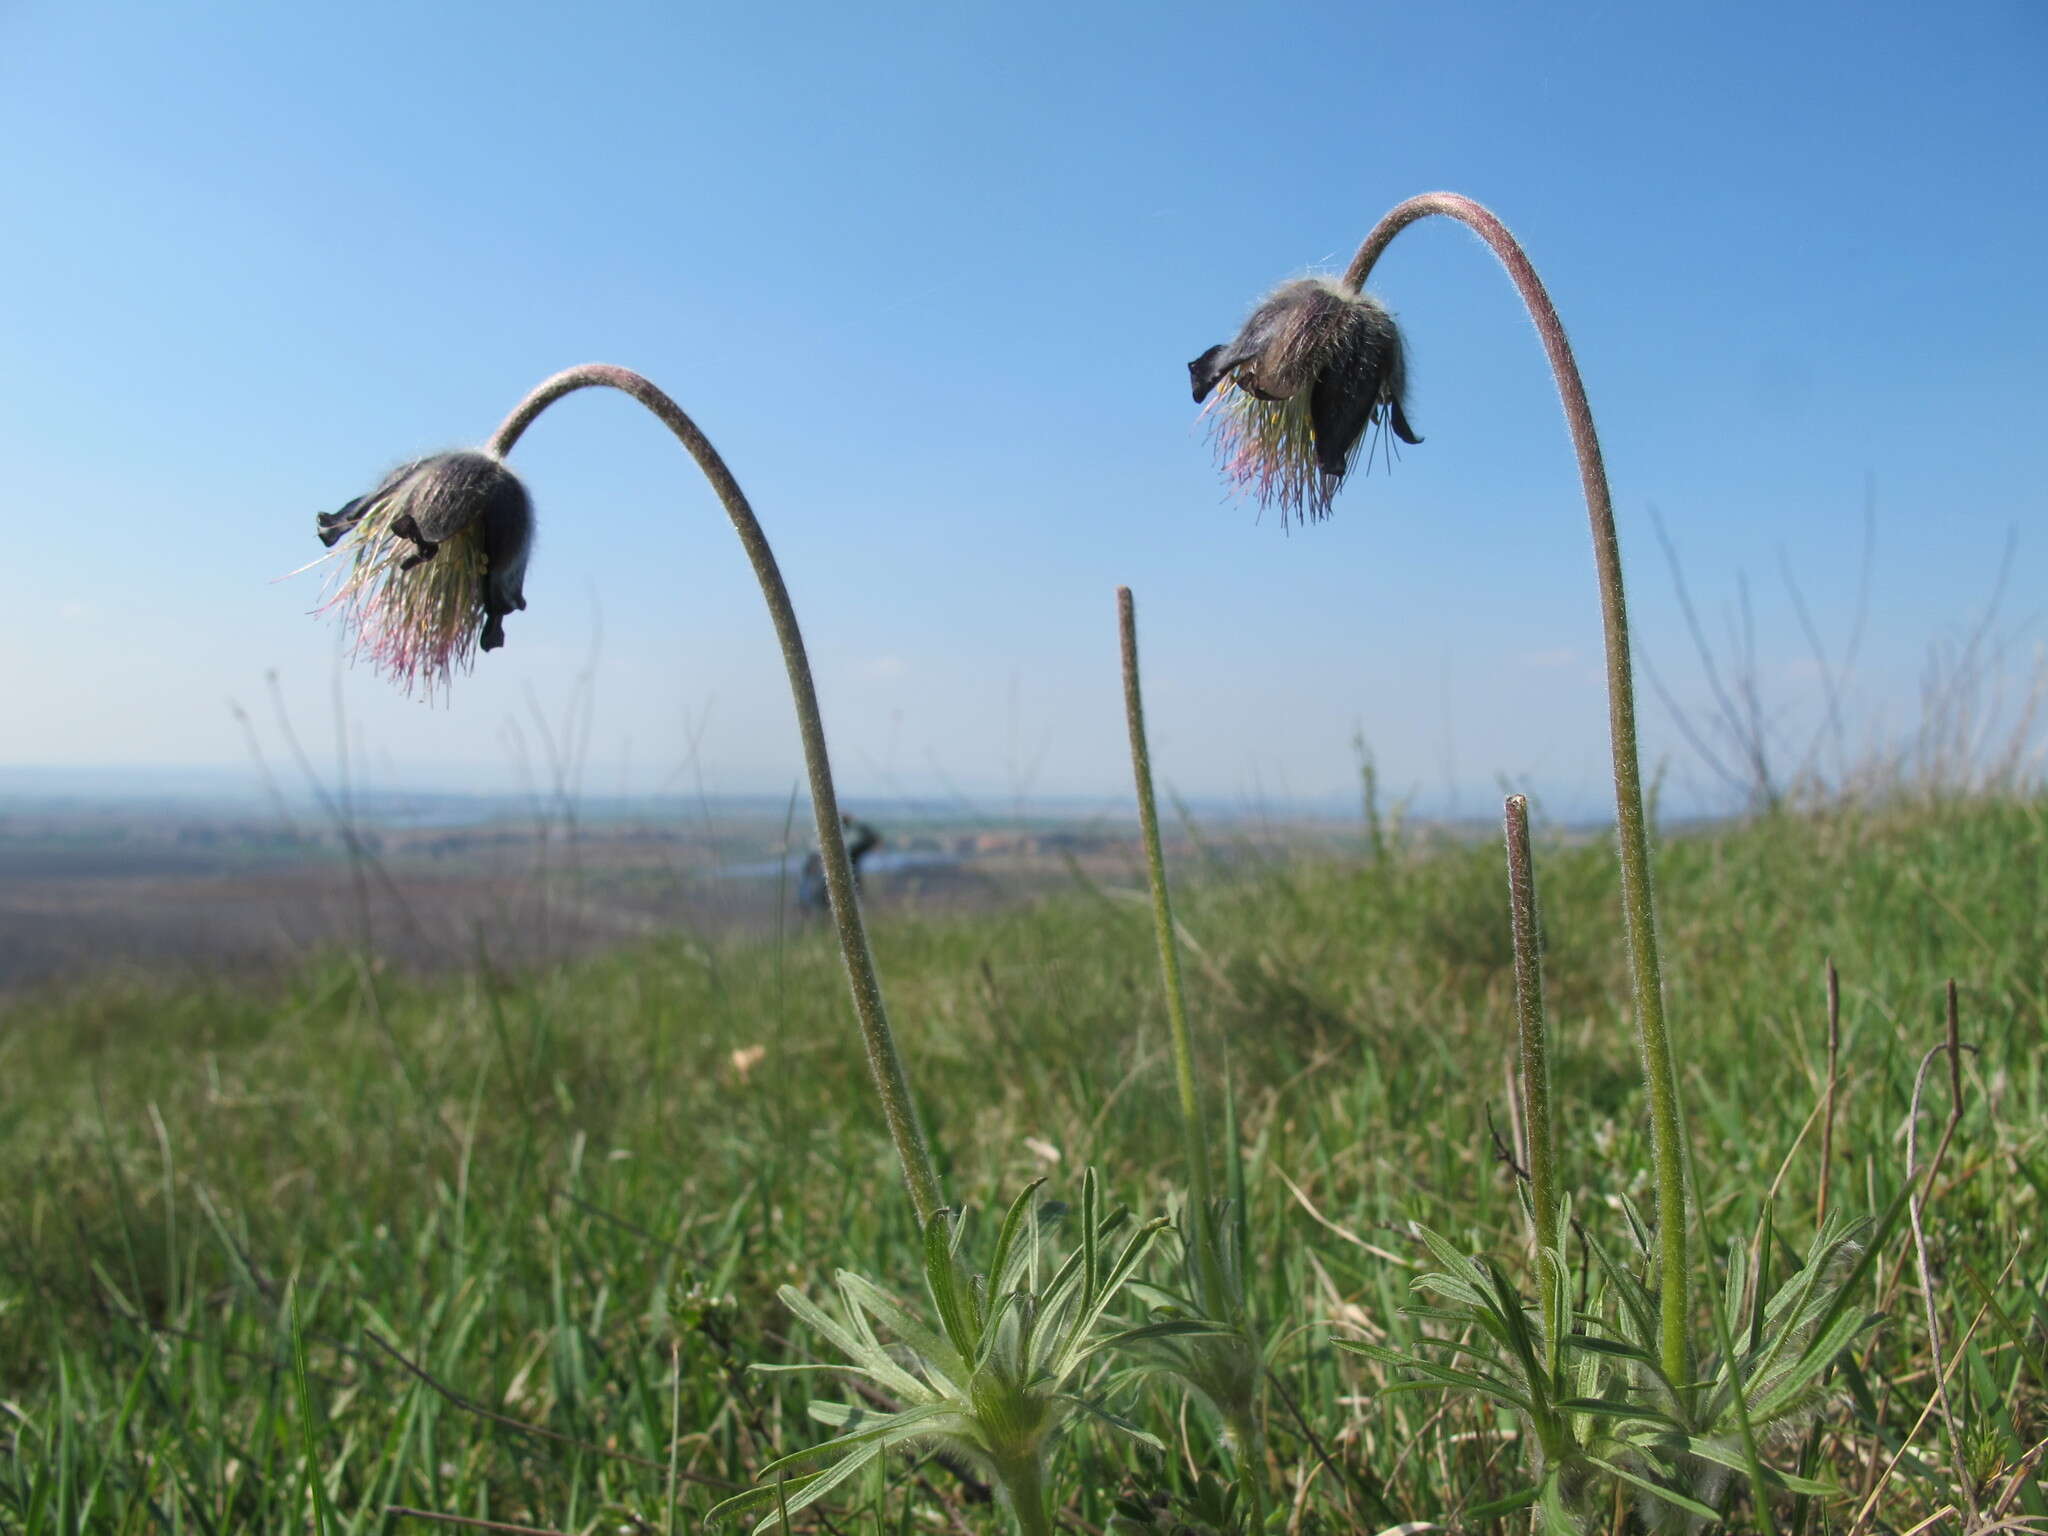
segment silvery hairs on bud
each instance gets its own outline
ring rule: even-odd
[[[530,498],[519,480],[497,457],[477,451],[454,451],[407,463],[394,470],[376,490],[318,518],[321,541],[331,547],[371,510],[392,501],[389,532],[414,542],[417,551],[400,565],[405,571],[435,557],[441,544],[475,527],[480,530],[487,574],[483,601],[488,620],[481,648],[492,650],[503,644],[502,616],[525,608],[522,584],[534,526]]]
[[[1228,476],[1263,502],[1310,516],[1323,516],[1369,426],[1384,421],[1402,442],[1419,443],[1405,415],[1406,363],[1403,341],[1394,319],[1376,299],[1321,277],[1287,282],[1259,304],[1232,342],[1210,348],[1188,365],[1194,398],[1199,403],[1223,386],[1211,408],[1218,452]]]
[[[340,607],[356,635],[356,648],[402,685],[445,683],[453,668],[470,665],[475,647],[489,651],[504,644],[504,615],[524,609],[523,580],[533,534],[532,503],[522,483],[494,454],[465,449],[412,461],[393,471],[371,492],[318,519],[319,536],[328,547],[353,537],[353,561],[327,605]]]

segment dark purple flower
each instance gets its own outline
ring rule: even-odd
[[[1391,315],[1377,300],[1328,279],[1308,278],[1285,284],[1258,305],[1233,342],[1210,348],[1188,366],[1197,403],[1217,392],[1208,409],[1218,456],[1227,477],[1264,503],[1308,519],[1324,517],[1369,427],[1383,424],[1405,443],[1419,443],[1404,413],[1405,363],[1402,337]]]
[[[458,450],[415,461],[393,471],[375,490],[318,519],[320,537],[330,548],[350,538],[352,558],[326,606],[338,608],[355,634],[356,650],[405,687],[445,685],[454,669],[472,666],[475,649],[492,650],[502,645],[504,615],[524,609],[523,578],[533,535],[532,503],[523,485],[494,454]]]

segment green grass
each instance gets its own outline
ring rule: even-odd
[[[233,988],[100,992],[17,1005],[0,1027],[0,1529],[30,1531],[430,1530],[387,1512],[394,1505],[568,1531],[687,1530],[765,1461],[826,1437],[805,1415],[806,1377],[746,1373],[748,1363],[827,1357],[773,1297],[783,1283],[818,1293],[838,1266],[915,1295],[919,1240],[868,1085],[835,951],[821,932],[782,944],[707,948],[680,938],[544,972],[421,981],[334,962],[267,996]],[[1717,1249],[1748,1236],[1771,1189],[1781,1272],[1813,1230],[1825,1046],[1821,965],[1832,954],[1843,974],[1843,1070],[1832,1190],[1838,1210],[1875,1214],[1902,1184],[1904,1116],[1920,1054],[1941,1039],[1943,982],[1961,982],[1967,1110],[1927,1216],[1967,1461],[1988,1478],[2048,1434],[2048,1126],[2042,1043],[2048,972],[2048,803],[2012,800],[1822,813],[1667,841],[1658,866],[1670,1005],[1706,1226]],[[1428,1260],[1407,1222],[1504,1256],[1525,1251],[1516,1191],[1493,1157],[1487,1113],[1506,1131],[1515,1019],[1502,857],[1493,845],[1440,848],[1381,866],[1318,862],[1179,876],[1191,1000],[1205,1062],[1230,1061],[1248,1164],[1255,1294],[1295,1416],[1276,1400],[1269,1438],[1305,1529],[1351,1530],[1455,1515],[1520,1487],[1512,1424],[1477,1402],[1378,1393],[1389,1374],[1331,1339],[1405,1340],[1410,1279]],[[983,1214],[1042,1173],[1074,1201],[1087,1163],[1142,1216],[1161,1214],[1180,1182],[1180,1136],[1147,905],[1120,892],[1084,890],[999,916],[879,922],[877,957],[951,1196]],[[1650,1205],[1644,1104],[1631,1040],[1612,848],[1599,843],[1539,847],[1563,1184],[1597,1233],[1618,1233],[1620,1196]],[[1913,1264],[1900,1227],[1878,1267],[1883,1320],[1804,1439],[1766,1452],[1846,1491],[1795,1513],[1800,1531],[1847,1530],[1875,1477],[1896,1458],[1867,1528],[1905,1530],[1955,1497],[1933,1395]],[[1053,1468],[1069,1529],[1101,1530],[1119,1493],[1186,1497],[1193,1467],[1224,1471],[1209,1429],[1159,1385],[1128,1393],[1120,1409],[1175,1447],[1167,1458],[1110,1435],[1070,1438]],[[944,1464],[895,1461],[852,1482],[827,1507],[838,1532],[996,1529],[1000,1519]],[[1948,1103],[1936,1071],[1922,1133],[1931,1148]],[[2009,1513],[2048,1515],[2032,1486]]]

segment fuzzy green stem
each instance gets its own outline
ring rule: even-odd
[[[1830,955],[1825,961],[1825,987],[1827,1030],[1827,1069],[1820,1151],[1820,1164],[1815,1226],[1825,1224],[1829,1209],[1840,1048],[1840,994],[1838,970]]]
[[[1048,1509],[1042,1457],[1034,1450],[1012,1458],[994,1459],[993,1470],[1006,1495],[1020,1536],[1054,1536],[1054,1525]]]
[[[943,1206],[941,1186],[892,1034],[847,855],[817,697],[795,611],[768,542],[746,498],[724,461],[692,420],[671,398],[638,373],[611,365],[591,364],[565,370],[542,382],[504,419],[485,449],[502,459],[547,406],[578,389],[602,386],[620,390],[642,404],[670,430],[698,464],[733,524],[759,583],[783,653],[802,742],[830,904],[860,1030],[881,1107],[920,1223],[929,1222]]]
[[[1238,1300],[1225,1281],[1219,1245],[1223,1237],[1215,1222],[1209,1148],[1196,1080],[1193,1048],[1164,861],[1144,719],[1134,602],[1130,588],[1118,587],[1116,596],[1127,726],[1175,1069],[1188,1171],[1195,1263],[1204,1307],[1215,1321],[1249,1329]],[[1235,1448],[1239,1487],[1254,1520],[1248,1529],[1262,1530],[1266,1497],[1263,1482],[1263,1441],[1249,1398],[1239,1403],[1217,1403]]]
[[[1205,1301],[1213,1307],[1224,1299],[1215,1253],[1209,1152],[1197,1089],[1193,1048],[1163,855],[1143,711],[1133,595],[1128,587],[1118,587],[1116,595],[1125,705],[1131,755],[1176,1078],[1202,1280],[1212,1293]]]
[[[1239,1495],[1245,1512],[1244,1530],[1251,1533],[1262,1533],[1266,1530],[1265,1442],[1260,1422],[1254,1413],[1226,1416],[1226,1430],[1234,1451]]]
[[[1559,1209],[1555,1177],[1555,1144],[1543,999],[1538,916],[1526,797],[1512,794],[1505,801],[1505,826],[1523,1106],[1527,1130],[1527,1169],[1534,1222],[1535,1276],[1544,1298],[1546,1365],[1556,1368],[1558,1342],[1551,1327],[1558,1314],[1551,1292],[1564,1281],[1561,1273],[1554,1272],[1549,1257],[1557,1249]]]
[[[1519,243],[1495,215],[1467,197],[1441,192],[1414,197],[1393,208],[1366,236],[1345,275],[1346,285],[1359,292],[1380,256],[1399,231],[1427,216],[1441,215],[1467,225],[1491,248],[1523,299],[1549,360],[1577,459],[1590,523],[1602,607],[1624,914],[1630,955],[1636,1030],[1650,1101],[1657,1196],[1660,1300],[1660,1364],[1674,1382],[1690,1379],[1686,1196],[1676,1072],[1664,1014],[1660,960],[1654,922],[1648,830],[1641,779],[1624,585],[1608,483],[1589,404],[1563,327],[1550,297]]]

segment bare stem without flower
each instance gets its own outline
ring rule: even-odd
[[[1246,1348],[1257,1354],[1240,1296],[1231,1289],[1222,1255],[1223,1235],[1213,1197],[1209,1147],[1196,1078],[1193,1047],[1164,860],[1144,719],[1133,595],[1128,587],[1118,587],[1116,597],[1127,726],[1181,1114],[1188,1171],[1190,1218],[1187,1233],[1202,1305],[1214,1321],[1231,1324]],[[1248,1529],[1264,1529],[1266,1493],[1263,1481],[1263,1431],[1253,1406],[1256,1378],[1245,1393],[1213,1396],[1236,1448],[1239,1490],[1245,1501]],[[1239,1205],[1232,1219],[1243,1222],[1242,1189],[1236,1188]],[[1235,1167],[1234,1133],[1226,1142]]]
[[[1547,1275],[1544,1256],[1558,1247],[1558,1209],[1555,1176],[1555,1137],[1551,1109],[1536,893],[1529,836],[1527,797],[1511,795],[1505,801],[1505,826],[1523,1098],[1527,1125],[1527,1155],[1539,1277]]]
[[[874,1083],[920,1223],[928,1223],[944,1205],[941,1186],[893,1038],[848,859],[815,688],[794,609],[767,540],[745,496],[719,454],[689,416],[671,398],[638,373],[612,365],[588,364],[566,370],[542,382],[510,413],[491,438],[486,450],[502,459],[543,411],[566,395],[587,387],[610,387],[630,395],[666,425],[698,464],[728,515],[753,568],[771,616],[785,662],[801,736],[831,910]]]
[[[1128,587],[1119,587],[1116,593],[1126,716],[1144,852],[1146,859],[1184,1136],[1194,1223],[1205,1266],[1215,1264],[1212,1195],[1207,1143],[1196,1081],[1192,1042],[1165,870],[1143,709],[1133,595]],[[1205,1284],[1215,1278],[1205,1273]]]
[[[1840,1036],[1840,990],[1838,969],[1830,956],[1825,967],[1827,1038],[1827,1070],[1821,1143],[1816,1223],[1823,1224],[1829,1211],[1839,1070]]]
[[[1624,912],[1630,951],[1635,1022],[1650,1099],[1657,1190],[1660,1299],[1660,1364],[1673,1382],[1689,1381],[1689,1315],[1685,1180],[1674,1060],[1665,1020],[1653,906],[1647,820],[1641,779],[1625,595],[1609,487],[1589,404],[1564,330],[1543,283],[1517,241],[1495,214],[1467,197],[1438,191],[1409,199],[1387,213],[1365,238],[1344,277],[1345,284],[1359,292],[1388,244],[1408,225],[1433,214],[1454,219],[1476,232],[1497,257],[1525,303],[1550,363],[1577,458],[1591,528],[1603,619]]]

